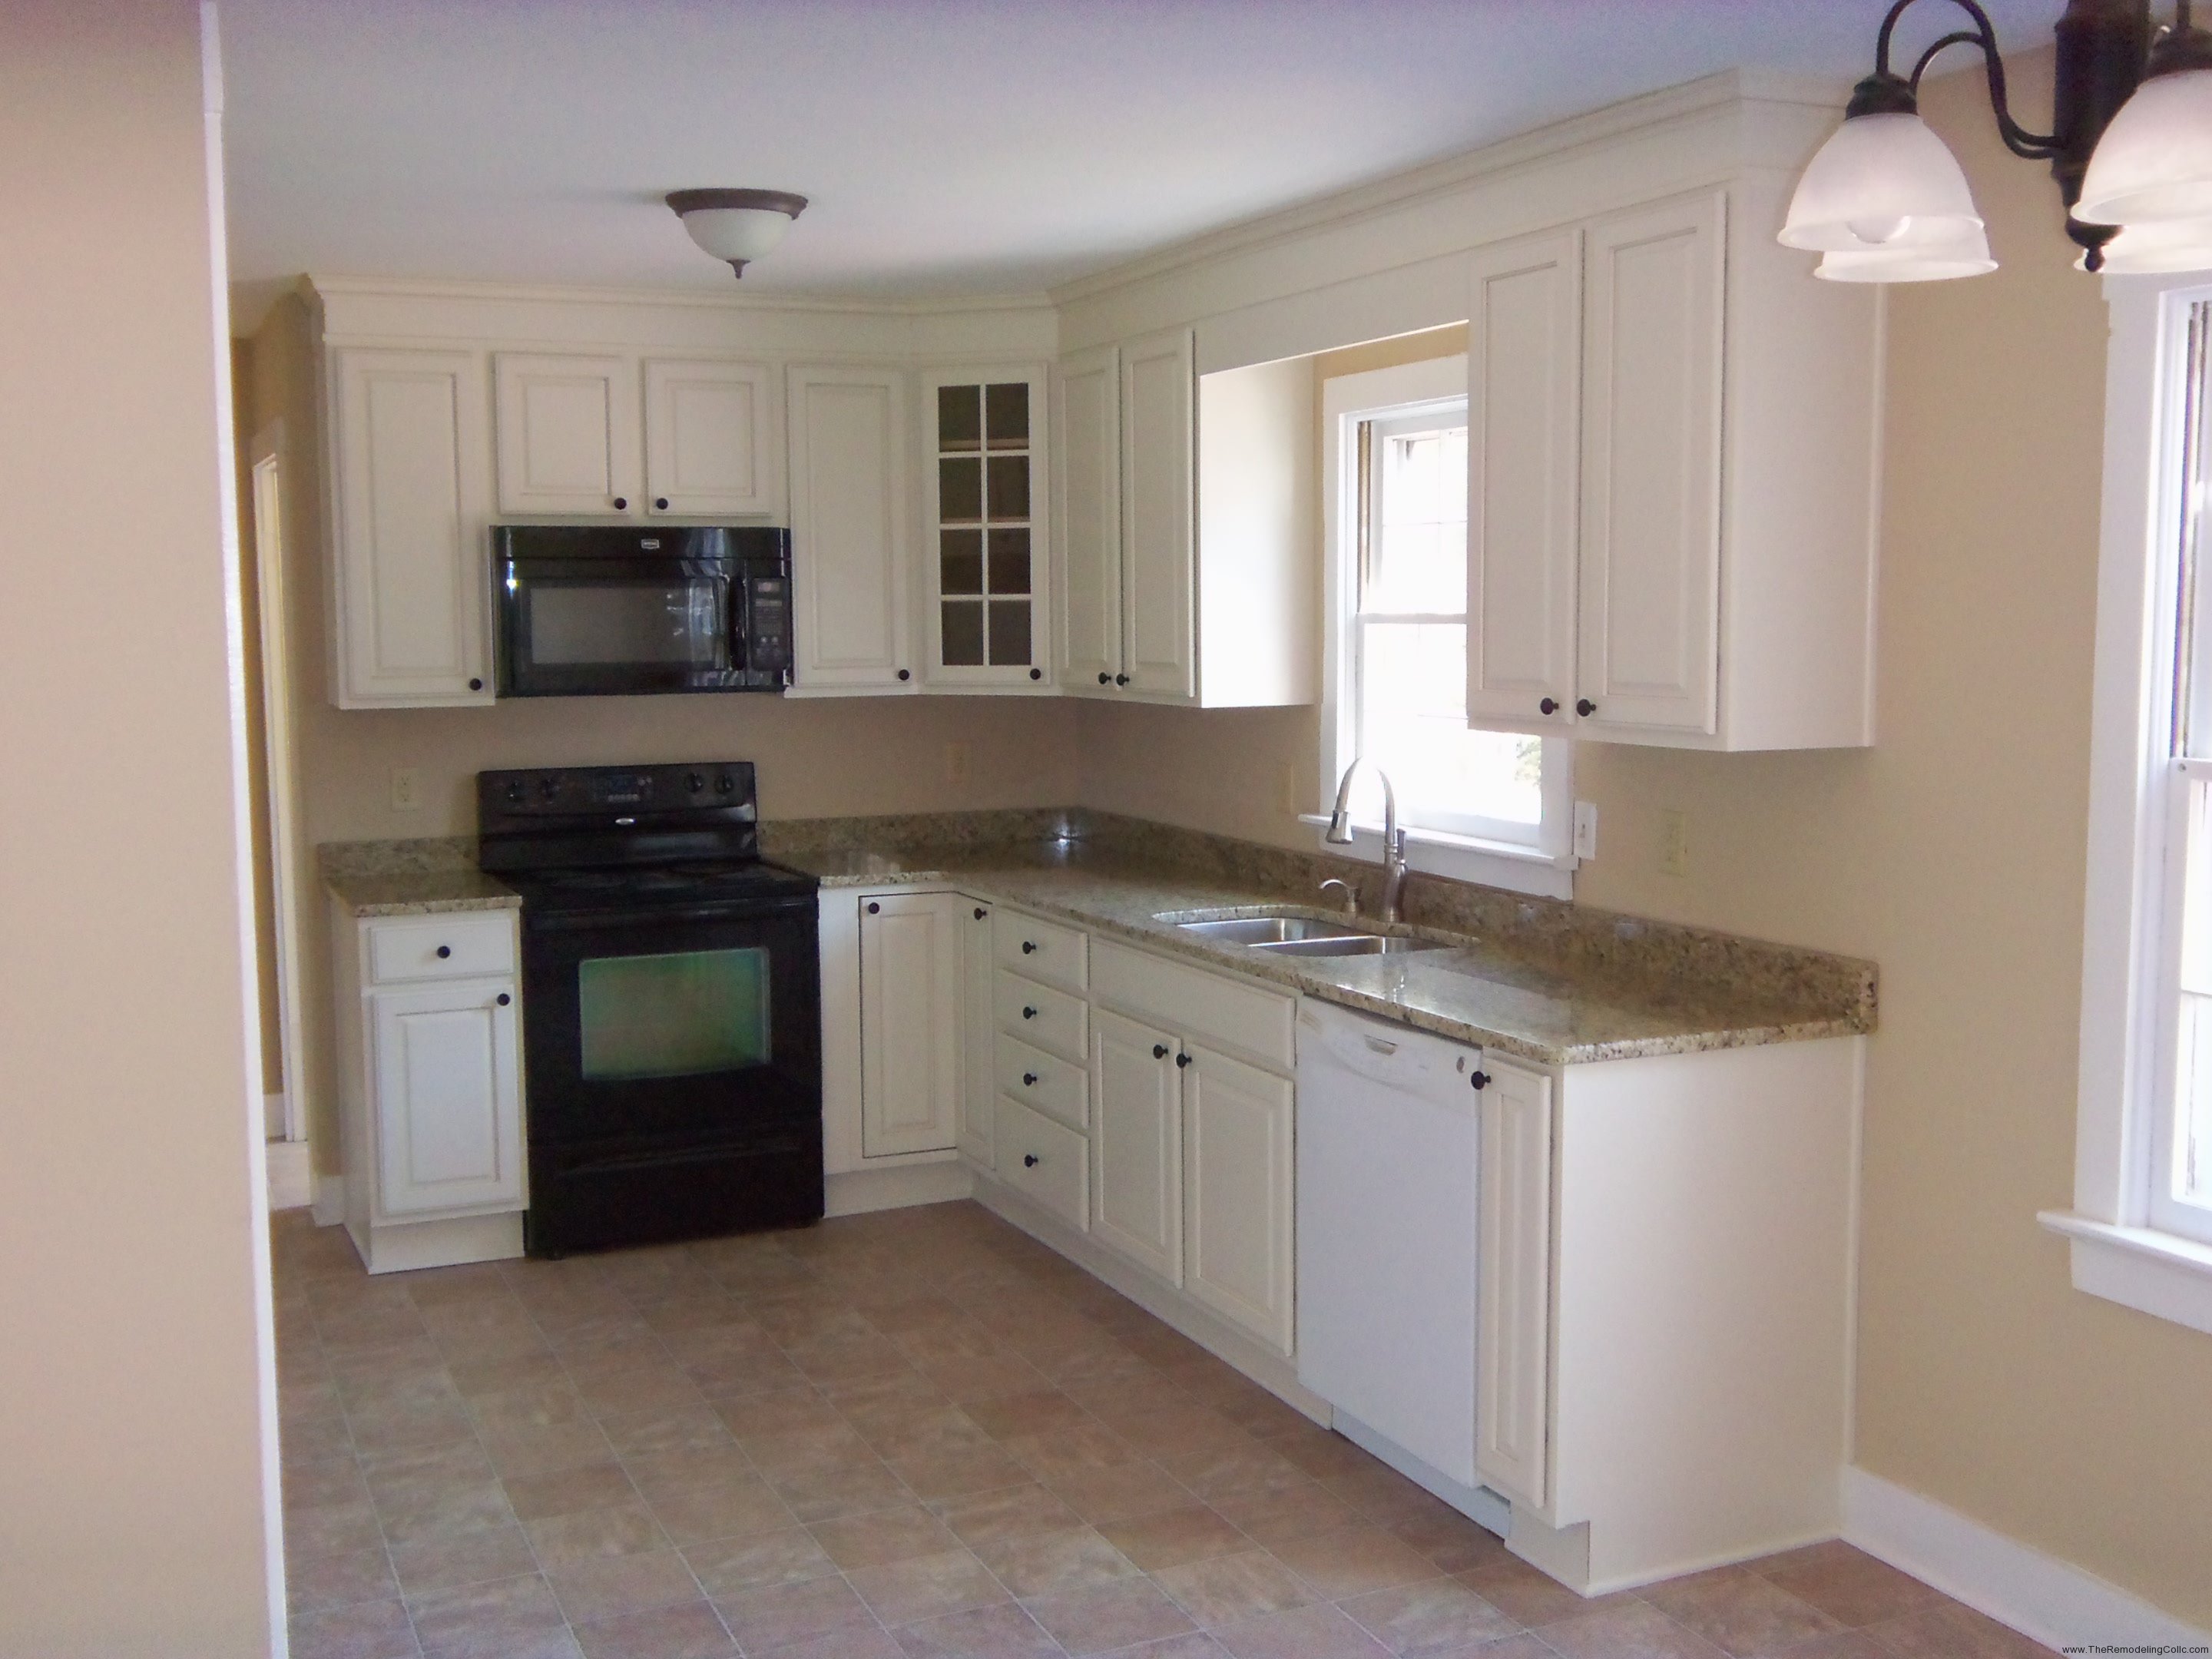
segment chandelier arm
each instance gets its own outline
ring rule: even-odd
[[[2020,125],[2009,111],[2005,72],[1990,17],[1976,0],[1950,0],[1974,21],[1975,29],[1947,34],[1926,50],[1917,63],[1908,82],[1916,93],[1922,76],[1936,55],[1955,44],[1977,46],[1984,53],[1993,111],[2000,135],[2008,149],[2025,159],[2048,160],[2059,154],[2059,142],[2056,136],[2035,133]],[[1877,38],[1877,76],[1888,75],[1892,42],[1895,25],[1915,0],[1895,0],[1884,19]]]

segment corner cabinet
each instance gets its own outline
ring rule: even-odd
[[[331,592],[331,700],[343,708],[489,703],[493,699],[489,623],[489,410],[483,358],[475,352],[338,347],[327,358],[331,531],[335,562]]]
[[[526,1197],[516,910],[357,920],[340,906],[333,910],[334,967],[339,996],[340,1109],[344,1221],[368,1270],[380,1273],[520,1255]]]
[[[965,982],[963,957],[968,902],[957,893],[884,892],[860,900],[860,1034],[862,1055],[860,1150],[863,1158],[954,1149],[962,1100]]]
[[[931,686],[959,690],[1050,690],[1048,459],[1046,369],[1032,368],[930,371],[919,377],[927,440],[921,471],[927,679]]]
[[[1780,206],[1776,182],[1751,174],[1724,189],[1686,195],[1477,251],[1470,263],[1468,707],[1475,726],[1723,750],[1860,745],[1871,743],[1880,331],[1878,295],[1814,282],[1765,228]]]
[[[787,380],[795,621],[794,690],[799,693],[918,690],[911,629],[908,539],[906,375],[900,370],[871,368],[792,368]]]

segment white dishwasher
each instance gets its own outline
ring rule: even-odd
[[[1296,1113],[1297,1379],[1339,1412],[1462,1487],[1474,1486],[1480,1050],[1404,1026],[1358,1015],[1307,998],[1298,1016]]]

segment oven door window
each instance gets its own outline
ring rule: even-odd
[[[750,947],[588,958],[577,964],[581,1076],[589,1080],[608,1081],[700,1075],[766,1066],[771,1059],[770,952],[765,948]]]

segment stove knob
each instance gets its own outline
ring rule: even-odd
[[[507,787],[506,793],[507,799],[518,803],[525,798],[526,791],[524,787],[520,781],[512,782]]]
[[[542,779],[539,786],[540,794],[544,799],[550,800],[556,797],[559,792],[560,787],[558,779],[550,778]]]
[[[705,787],[705,780],[702,775],[696,772],[688,775],[687,784],[690,791],[695,793],[702,792]]]
[[[734,793],[734,781],[729,776],[726,775],[719,777],[716,785],[717,792],[723,794],[729,794]]]

